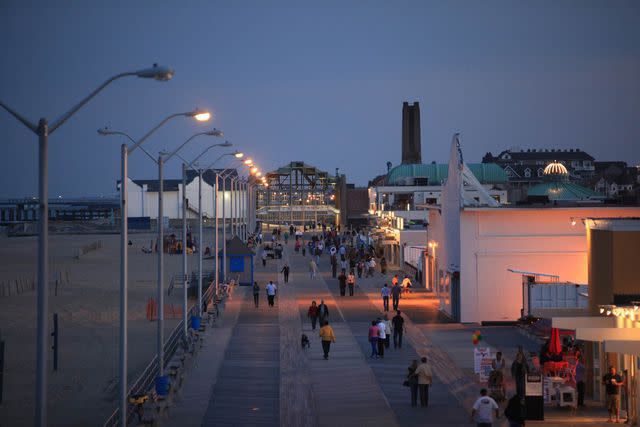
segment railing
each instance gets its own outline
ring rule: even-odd
[[[137,394],[143,394],[150,390],[154,383],[155,379],[158,375],[158,370],[157,355],[155,355],[151,361],[129,389],[127,397],[127,402],[130,396]],[[164,344],[164,366],[166,367],[171,360],[182,340],[183,330],[183,321],[181,320],[176,326]],[[104,424],[104,427],[110,427],[119,425],[120,419],[120,411],[118,407],[111,414]],[[215,286],[212,281],[203,295],[206,301],[212,297]],[[198,306],[195,304],[190,307],[188,314],[188,319],[190,319],[198,313]],[[128,405],[127,415],[127,422],[132,416],[135,408],[131,405]]]

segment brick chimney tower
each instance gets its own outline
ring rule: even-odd
[[[419,102],[414,102],[412,106],[407,102],[403,102],[402,119],[402,164],[417,164],[421,163],[421,140],[420,113]]]

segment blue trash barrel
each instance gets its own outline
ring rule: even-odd
[[[161,396],[166,396],[169,392],[169,388],[170,384],[169,377],[165,375],[166,376],[162,376],[156,377],[155,383],[156,389],[156,393]]]
[[[192,329],[197,330],[200,328],[201,322],[201,318],[198,316],[192,316],[191,319],[191,325]]]

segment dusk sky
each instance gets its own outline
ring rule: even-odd
[[[640,1],[449,1],[173,1],[0,1],[0,99],[34,122],[43,116],[52,121],[113,74],[147,67],[155,62],[175,68],[174,79],[166,83],[134,78],[120,79],[107,88],[50,137],[50,196],[81,196],[114,195],[119,174],[119,137],[100,137],[95,130],[106,125],[138,138],[168,114],[199,108],[212,110],[216,119],[209,125],[196,124],[186,119],[172,121],[144,145],[149,150],[171,149],[199,130],[218,127],[237,148],[251,155],[264,171],[299,159],[333,174],[337,166],[356,185],[365,185],[369,179],[386,171],[385,162],[400,163],[402,101],[421,102],[423,162],[445,162],[452,133],[460,132],[465,161],[478,163],[486,152],[498,153],[507,148],[581,148],[600,160],[624,160],[635,166],[640,160]],[[2,149],[0,198],[37,195],[37,137],[6,112],[0,109],[0,141]],[[134,152],[129,163],[131,178],[155,178],[156,168],[142,152]],[[186,157],[194,157],[209,140],[203,137],[183,151]],[[166,178],[179,178],[179,161],[173,159],[166,167]]]

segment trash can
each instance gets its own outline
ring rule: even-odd
[[[540,374],[527,374],[526,377],[525,397],[526,413],[526,420],[544,420],[544,409],[543,386],[544,377]]]
[[[169,391],[170,382],[168,376],[165,375],[163,376],[156,377],[155,383],[156,389],[156,393],[160,396],[164,396],[168,395]]]
[[[191,325],[192,329],[197,330],[199,330],[201,325],[201,318],[198,316],[192,316],[191,319]]]

